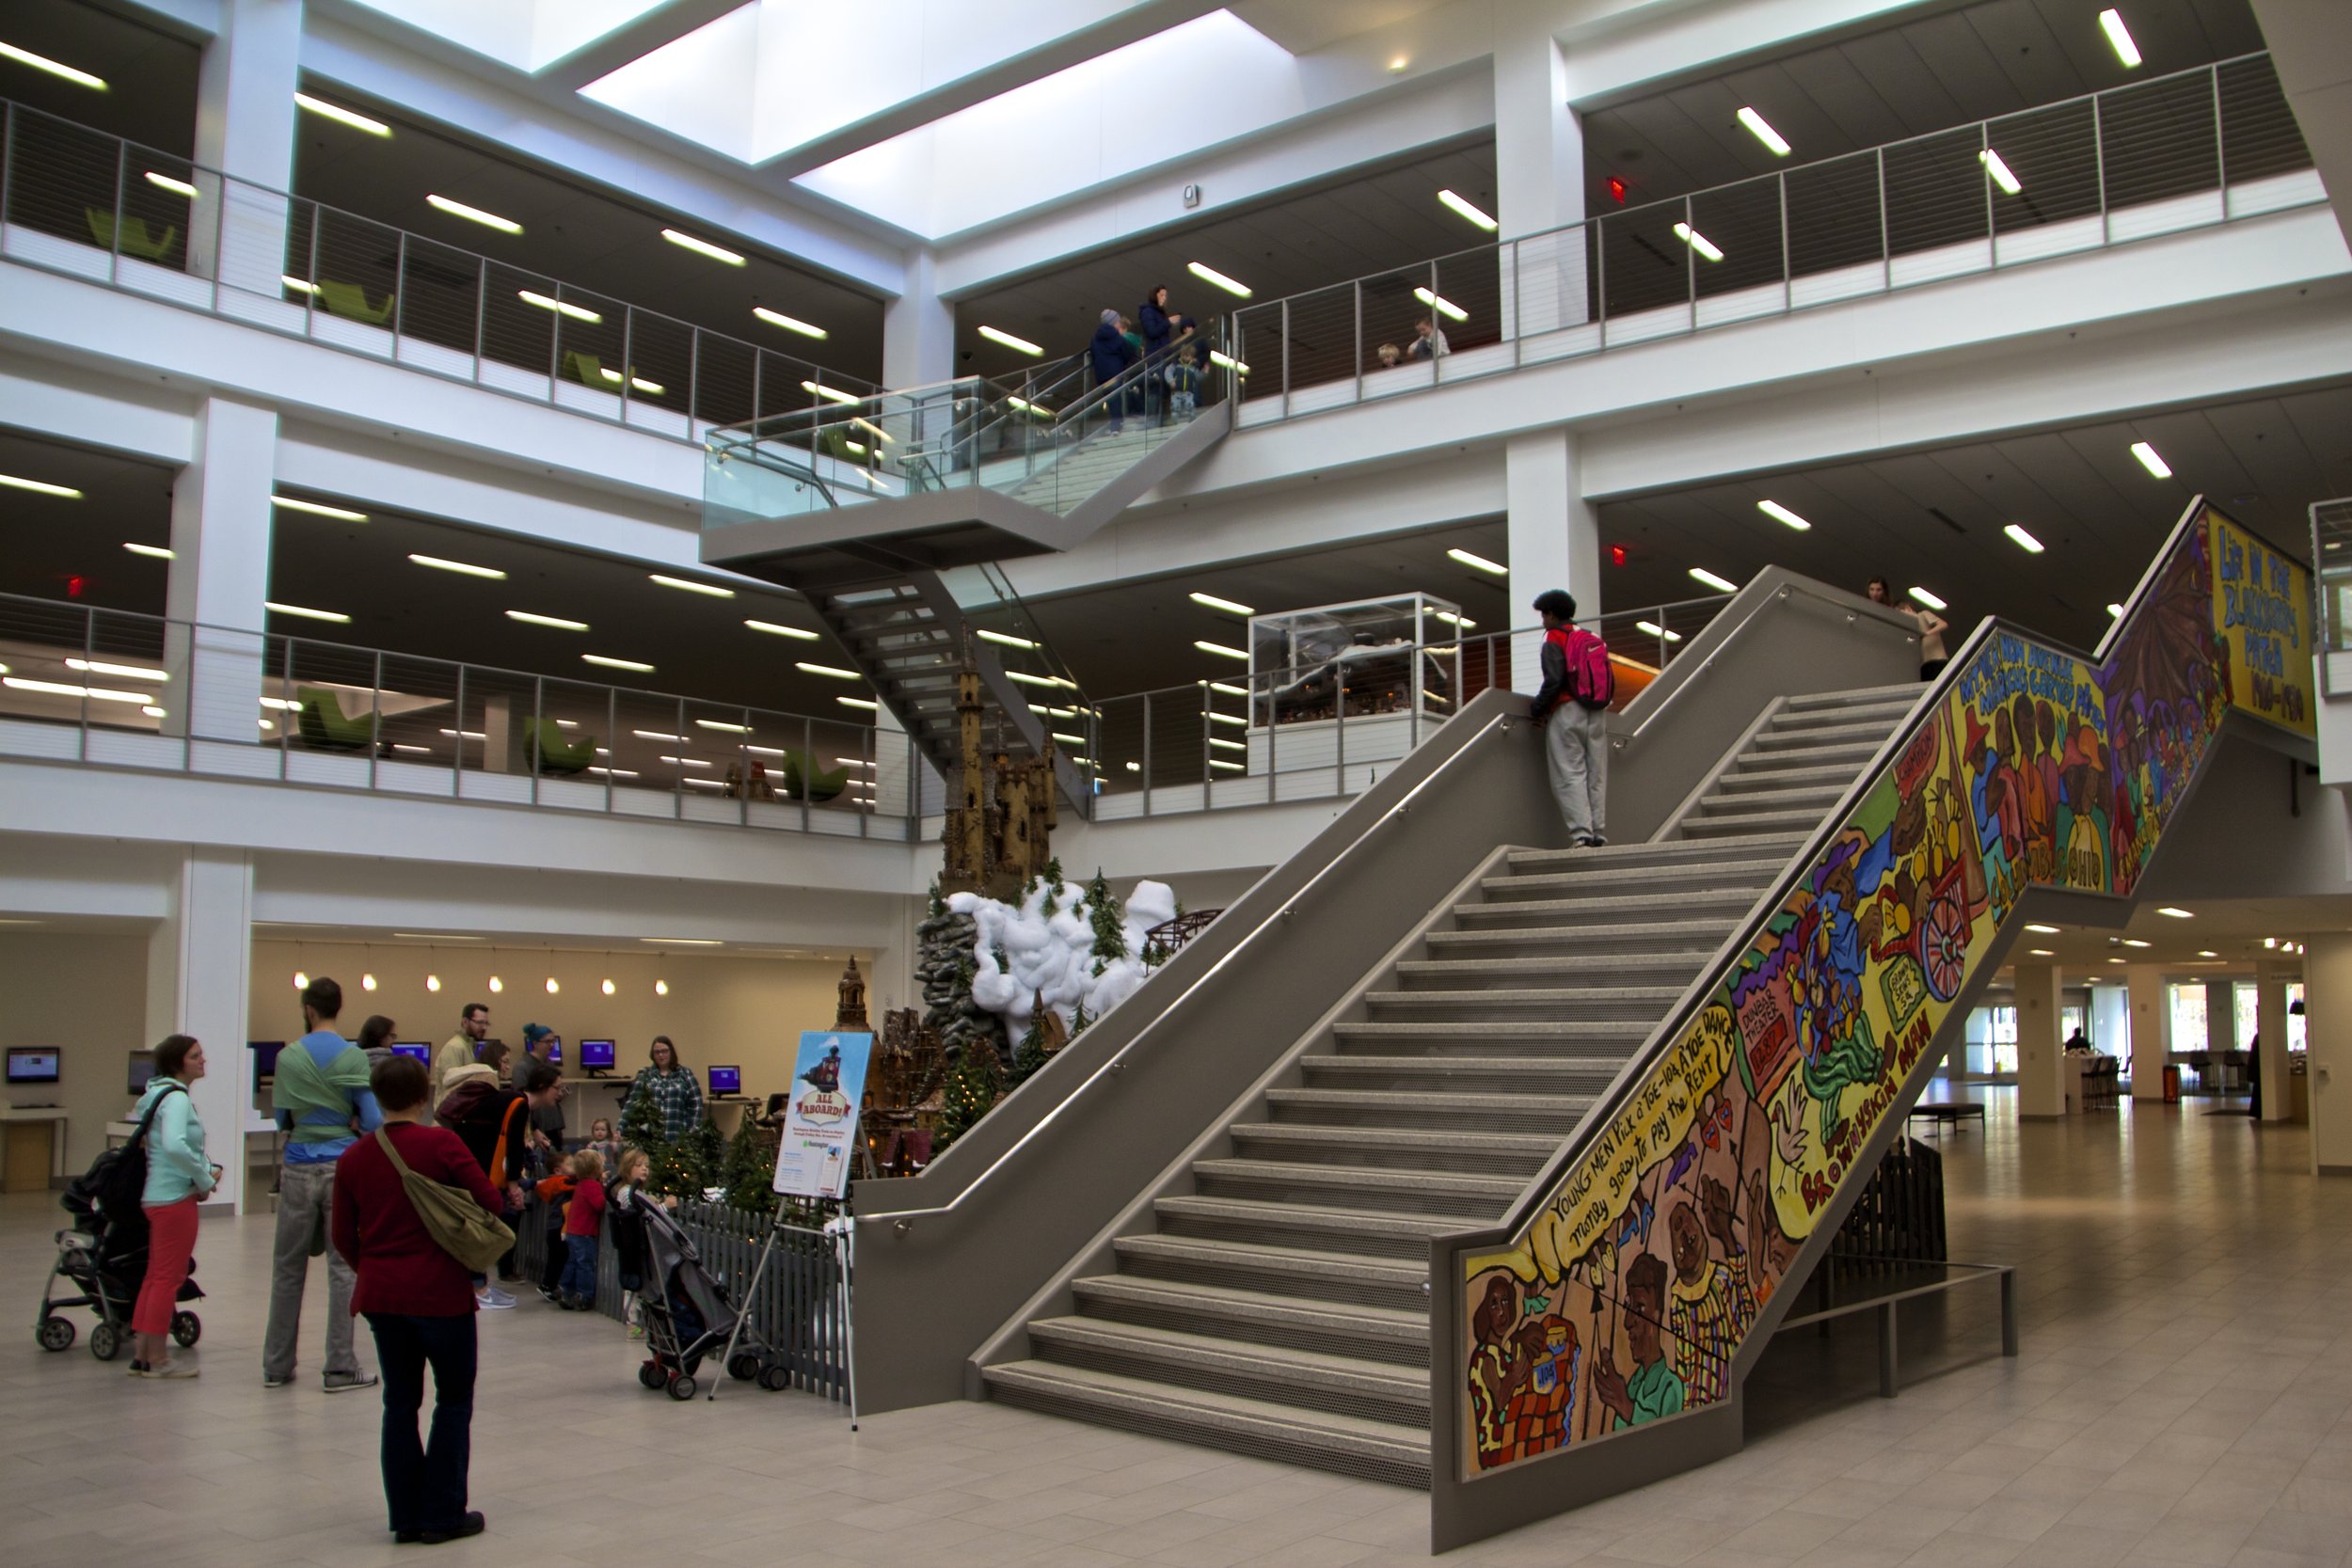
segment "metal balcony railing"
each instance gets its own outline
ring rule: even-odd
[[[2337,499],[2315,503],[2309,509],[2312,531],[2312,562],[2317,588],[2318,686],[2323,699],[2339,695],[2334,656],[2352,652],[2352,499]]]

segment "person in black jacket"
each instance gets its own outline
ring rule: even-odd
[[[1154,403],[1164,401],[1161,396],[1164,373],[1174,361],[1173,342],[1181,336],[1191,333],[1198,325],[1192,319],[1168,309],[1169,291],[1165,285],[1156,287],[1138,309],[1137,324],[1142,337],[1142,358],[1152,368],[1145,379],[1147,414]]]
[[[1137,348],[1126,336],[1123,319],[1116,309],[1104,309],[1089,348],[1097,388],[1109,386],[1140,357]],[[1129,393],[1122,392],[1107,400],[1110,419],[1106,434],[1120,434]]]

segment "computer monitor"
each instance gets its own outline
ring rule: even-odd
[[[585,1069],[610,1069],[614,1067],[616,1058],[615,1042],[609,1039],[582,1039],[578,1045],[580,1058],[579,1065]]]
[[[276,1059],[284,1047],[285,1041],[249,1041],[248,1045],[255,1057],[256,1083],[272,1082]]]
[[[149,1050],[133,1050],[128,1054],[128,1092],[134,1096],[142,1095],[155,1071],[155,1053]]]
[[[390,1048],[393,1054],[407,1057],[421,1063],[429,1063],[433,1048],[426,1042],[395,1042]]]
[[[547,1060],[550,1065],[561,1067],[564,1061],[564,1048],[560,1038],[549,1040]]]
[[[6,1053],[6,1081],[9,1084],[55,1084],[60,1079],[60,1050],[55,1047],[9,1047]]]
[[[713,1097],[736,1096],[740,1092],[740,1071],[738,1066],[713,1066],[708,1069],[709,1091]]]

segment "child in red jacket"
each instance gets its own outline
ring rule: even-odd
[[[603,1183],[603,1159],[595,1149],[584,1149],[572,1156],[567,1172],[575,1185],[563,1227],[567,1258],[558,1289],[560,1306],[568,1310],[593,1310],[596,1290],[596,1259],[606,1198]]]

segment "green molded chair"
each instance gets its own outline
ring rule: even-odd
[[[100,246],[146,260],[159,261],[170,251],[180,233],[176,225],[166,226],[159,235],[151,230],[144,220],[134,216],[124,216],[118,222],[115,214],[89,207],[85,213],[93,237]]]
[[[374,721],[373,713],[364,713],[356,717],[344,715],[336,692],[318,688],[297,687],[297,730],[305,745],[313,749],[342,751],[366,750],[374,742]]]
[[[846,766],[829,772],[816,769],[806,754],[795,750],[787,750],[780,763],[778,791],[786,799],[798,800],[804,798],[812,803],[832,800],[844,792],[851,770]]]
[[[576,741],[566,737],[560,724],[554,720],[537,719],[529,733],[529,744],[533,765],[543,774],[568,776],[582,772],[595,761],[597,736],[586,734]]]
[[[334,315],[373,325],[384,325],[391,318],[396,303],[397,293],[386,293],[380,307],[372,303],[363,285],[320,279],[316,282],[317,299]]]
[[[856,442],[843,426],[825,426],[818,432],[818,451],[842,463],[871,467],[876,467],[880,457],[880,441]],[[851,450],[853,445],[865,447],[863,452]]]

